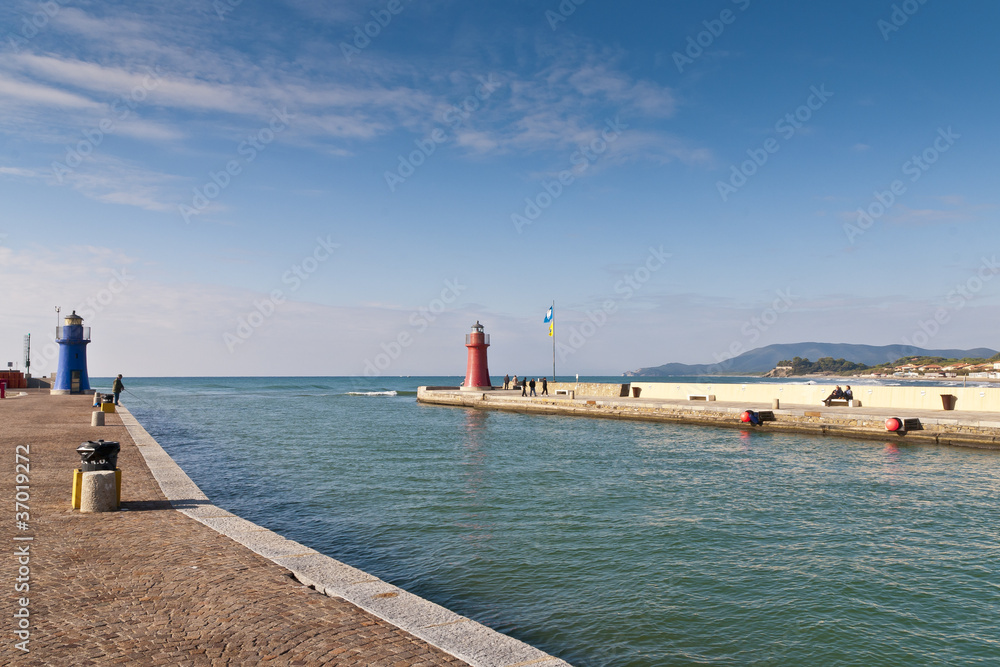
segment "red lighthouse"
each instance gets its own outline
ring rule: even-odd
[[[461,389],[466,390],[487,390],[492,389],[487,362],[487,348],[489,344],[489,335],[484,333],[483,326],[477,321],[472,328],[472,333],[466,334],[466,346],[468,350],[468,356],[467,373]]]

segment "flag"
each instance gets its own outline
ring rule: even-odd
[[[551,322],[554,316],[553,307],[550,307],[544,320],[544,323],[548,323]]]

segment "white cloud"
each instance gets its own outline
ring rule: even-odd
[[[0,175],[14,176],[28,178],[36,178],[43,177],[43,174],[37,170],[20,168],[4,167],[0,167]]]
[[[101,154],[93,156],[71,171],[48,175],[51,183],[67,184],[88,198],[108,203],[129,205],[153,211],[176,211],[179,198],[179,177],[148,169],[134,162]]]
[[[462,130],[457,133],[456,138],[456,144],[461,147],[466,148],[478,153],[487,153],[496,149],[498,145],[496,140],[488,135],[487,133],[468,130]]]
[[[143,120],[136,115],[132,115],[127,119],[116,124],[115,133],[142,140],[160,142],[171,142],[180,140],[186,137],[186,133],[176,127],[158,122]]]
[[[51,56],[40,56],[30,53],[24,53],[13,56],[11,64],[37,78],[43,78],[69,86],[104,93],[122,95],[137,86],[143,86],[153,74],[152,70],[130,71],[115,67],[109,67],[73,59],[62,59]]]
[[[15,103],[33,106],[39,106],[80,109],[92,109],[101,108],[99,104],[84,97],[48,86],[21,80],[5,75],[0,71],[0,101],[4,98]]]
[[[290,110],[296,121],[280,140],[335,156],[357,155],[357,145],[402,129],[421,135],[441,123],[441,116],[451,103],[464,99],[480,85],[476,75],[454,68],[445,77],[416,63],[401,63],[368,53],[363,67],[330,67],[326,60],[338,51],[332,44],[302,44],[302,59],[291,62],[286,54],[271,53],[263,61],[215,43],[231,22],[219,20],[202,5],[193,4],[153,15],[115,13],[98,7],[64,8],[53,18],[52,30],[82,40],[85,46],[0,56],[0,77],[4,69],[32,77],[34,84],[9,77],[0,78],[0,96],[6,82],[9,96],[43,111],[30,119],[12,113],[5,124],[7,131],[46,140],[71,141],[71,127],[90,127],[111,116],[113,97],[126,97],[139,87],[146,89],[129,119],[114,128],[118,134],[145,141],[171,142],[233,132],[247,116],[267,120],[275,107]],[[566,50],[538,55],[538,70],[530,76],[496,71],[501,87],[454,133],[455,145],[477,155],[531,151],[564,151],[591,139],[607,118],[620,114],[631,122],[661,120],[675,114],[676,97],[669,87],[633,78],[616,68],[621,54],[595,51],[577,43]],[[638,140],[624,140],[619,149],[660,162],[678,159],[691,164],[709,161],[710,153],[647,127]],[[327,12],[332,23],[357,19],[357,8],[323,6],[303,0],[294,7],[303,13]],[[104,201],[131,202],[147,207],[157,198],[103,194]],[[190,11],[204,15],[205,23],[190,22]]]

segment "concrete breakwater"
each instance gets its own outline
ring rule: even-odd
[[[418,387],[417,401],[422,403],[542,414],[642,420],[825,435],[1000,449],[1000,389],[933,387],[857,387],[855,405],[827,407],[821,402],[833,389],[832,385],[724,384],[635,382],[601,384],[549,383],[549,396],[522,397],[520,390],[462,391],[457,388]],[[741,422],[740,415],[747,410],[766,412],[774,418],[757,427]],[[941,394],[957,396],[957,405],[970,404],[983,409],[944,410]],[[897,417],[905,426],[905,430],[888,433],[885,421]],[[997,410],[984,409],[996,403]],[[773,408],[775,398],[780,406]]]
[[[638,382],[631,382],[631,391],[644,398],[686,400],[688,395],[715,395],[717,400],[771,404],[772,400],[779,399],[782,404],[821,406],[822,400],[833,391],[835,384],[744,383],[740,384]],[[942,412],[942,396],[955,396],[955,409],[963,411],[1000,413],[1000,387],[904,386],[877,386],[859,385],[853,387],[854,399],[866,408],[895,409],[915,409],[927,412]]]

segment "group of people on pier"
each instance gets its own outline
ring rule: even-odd
[[[527,396],[548,395],[548,385],[547,378],[543,377],[536,382],[536,379],[521,379],[519,383],[517,374],[511,379],[510,374],[506,374],[503,383],[503,389],[505,390],[521,388],[522,392],[521,396]],[[536,394],[536,389],[537,383],[540,383],[541,394]]]

